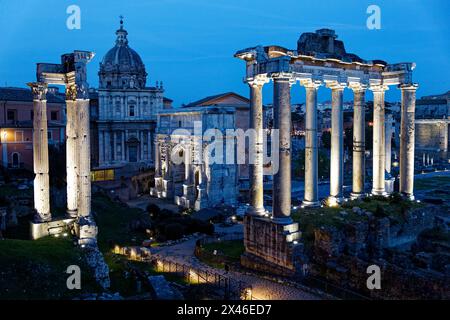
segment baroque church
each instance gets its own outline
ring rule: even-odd
[[[154,153],[153,144],[157,113],[163,109],[170,108],[172,100],[163,97],[164,91],[162,82],[156,81],[155,86],[147,86],[147,75],[146,68],[139,54],[128,45],[128,33],[124,28],[122,18],[119,28],[116,32],[116,39],[115,46],[106,53],[100,64],[99,73],[99,85],[98,92],[91,92],[91,101],[98,101],[97,106],[95,103],[91,104],[91,132],[93,144],[94,159],[93,163],[96,169],[113,169],[116,177],[130,175],[153,165]]]

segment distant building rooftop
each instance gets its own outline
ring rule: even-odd
[[[33,102],[33,96],[31,90],[27,88],[11,87],[0,87],[0,101],[16,101]],[[49,91],[47,94],[47,102],[52,103],[65,103],[64,94],[60,93],[53,94]],[[54,92],[58,92],[56,89]]]

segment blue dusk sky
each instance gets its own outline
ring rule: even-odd
[[[347,0],[333,1],[317,0],[313,1],[295,0],[274,1],[262,0],[181,0],[114,1],[56,0],[32,1],[28,0],[0,0],[0,85],[25,87],[25,82],[35,81],[35,62],[50,62],[59,63],[60,55],[77,49],[94,51],[96,56],[89,66],[89,84],[97,88],[99,63],[106,52],[115,44],[115,32],[119,25],[119,15],[124,15],[124,27],[128,32],[129,45],[140,54],[149,74],[147,84],[154,85],[156,81],[163,81],[167,97],[173,98],[175,107],[209,95],[230,91],[248,96],[248,88],[242,81],[245,69],[244,62],[232,57],[237,50],[251,46],[276,44],[296,50],[296,43],[301,33],[314,31],[320,28],[332,28],[344,42],[347,50],[368,60],[379,59],[393,63],[410,61],[418,63],[413,78],[420,86],[418,96],[442,93],[450,89],[450,46],[449,25],[450,1],[446,0]],[[381,30],[370,30],[366,27],[367,7],[373,3],[381,8]],[[70,30],[66,27],[67,7],[74,4],[81,8],[81,30]],[[292,103],[304,102],[304,89],[298,85],[292,89]],[[387,101],[400,100],[399,90],[392,87],[387,94]],[[270,103],[272,96],[272,84],[264,86],[264,103]],[[322,88],[319,92],[319,101],[329,100],[330,90]],[[352,100],[351,90],[345,90],[345,100]]]

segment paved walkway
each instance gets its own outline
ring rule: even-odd
[[[153,254],[160,257],[206,271],[219,273],[228,277],[246,282],[252,286],[252,294],[255,299],[262,300],[321,300],[320,296],[316,295],[288,285],[275,282],[261,278],[255,275],[250,275],[237,272],[229,272],[227,273],[223,270],[213,268],[199,261],[194,255],[195,243],[198,238],[191,238],[190,240],[171,246],[157,247],[151,249]],[[239,227],[242,231],[242,225],[237,225],[236,227],[232,227],[229,231],[234,233]],[[221,231],[226,228],[219,230]]]

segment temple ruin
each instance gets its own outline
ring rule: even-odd
[[[61,55],[61,64],[37,63],[37,82],[27,83],[31,88],[33,96],[34,117],[33,121],[34,181],[34,203],[36,212],[34,220],[31,224],[31,239],[37,239],[48,235],[57,234],[67,228],[72,228],[78,239],[78,243],[82,246],[96,243],[97,228],[91,214],[90,144],[89,121],[89,100],[86,65],[94,56],[94,52],[84,51],[73,51],[75,52]],[[64,85],[66,90],[67,121],[66,128],[66,148],[67,196],[67,216],[61,219],[53,219],[50,206],[49,164],[48,151],[46,92],[49,84]]]
[[[303,206],[320,206],[318,192],[317,90],[322,86],[331,89],[332,103],[330,194],[324,203],[329,206],[338,206],[343,200],[343,146],[343,92],[346,87],[354,91],[353,142],[353,180],[351,198],[364,198],[365,163],[364,108],[366,90],[372,90],[374,99],[373,132],[373,177],[371,195],[386,196],[385,109],[384,96],[390,86],[397,86],[402,94],[400,138],[400,192],[405,198],[413,200],[414,162],[414,116],[417,84],[412,83],[413,63],[389,64],[380,60],[366,61],[354,54],[346,52],[343,42],[338,40],[334,30],[322,29],[312,33],[305,33],[300,36],[296,51],[279,46],[258,46],[239,50],[234,56],[246,62],[246,75],[244,81],[250,86],[251,112],[250,127],[262,132],[262,88],[267,83],[273,81],[274,128],[279,130],[279,170],[273,175],[273,211],[267,213],[264,207],[263,193],[262,139],[250,146],[258,157],[251,168],[250,182],[251,186],[251,206],[244,220],[245,247],[246,251],[242,258],[243,264],[254,268],[280,270],[289,273],[298,273],[302,266],[302,245],[297,223],[293,223],[291,216],[291,114],[290,88],[298,83],[306,88],[305,153],[305,192]]]

